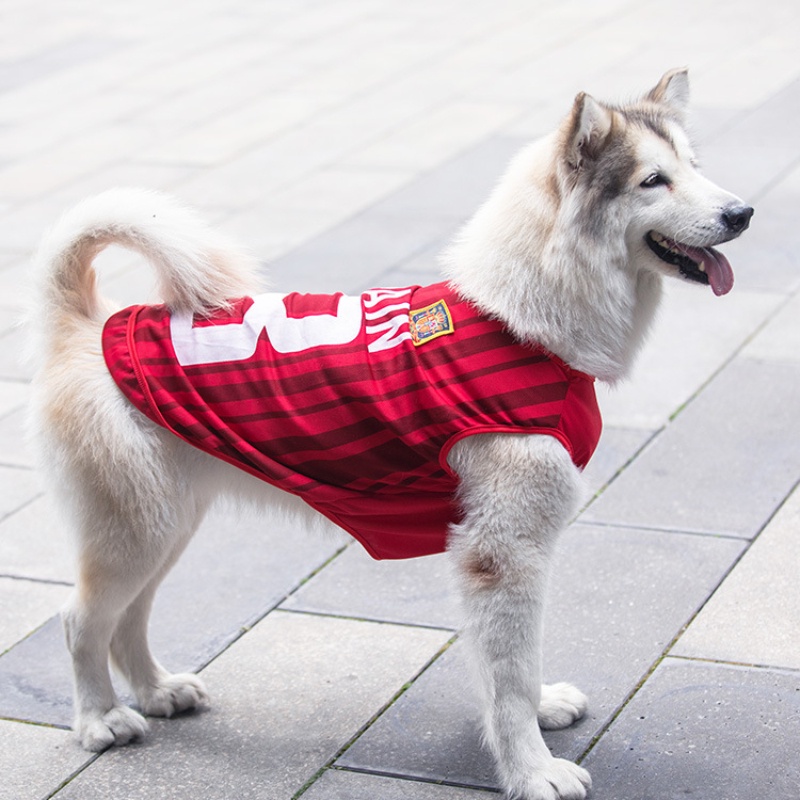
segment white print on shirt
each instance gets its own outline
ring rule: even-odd
[[[369,352],[377,352],[393,348],[411,337],[409,329],[410,289],[374,289],[360,297],[340,296],[335,314],[315,313],[300,317],[289,317],[284,302],[285,294],[269,293],[256,296],[241,321],[198,327],[193,326],[193,315],[186,313],[174,313],[170,320],[171,339],[178,363],[183,366],[241,361],[251,358],[255,353],[259,337],[265,329],[273,349],[282,354],[298,353],[315,347],[349,344],[357,338],[365,321]],[[386,300],[403,300],[380,307]]]

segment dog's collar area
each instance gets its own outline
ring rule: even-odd
[[[648,246],[661,260],[677,268],[686,279],[710,286],[717,296],[725,294],[732,288],[734,279],[732,269],[726,257],[712,247],[694,247],[671,239],[655,231],[651,231],[644,237]]]

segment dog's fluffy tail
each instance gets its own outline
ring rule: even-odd
[[[100,320],[105,310],[98,293],[92,261],[105,247],[115,244],[137,251],[147,258],[155,268],[160,296],[172,309],[201,313],[226,306],[228,299],[252,293],[258,286],[255,261],[201,222],[193,213],[168,196],[142,189],[114,189],[86,199],[65,213],[41,244],[36,261],[44,311]]]

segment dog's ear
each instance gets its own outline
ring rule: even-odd
[[[668,71],[664,74],[657,85],[647,94],[646,99],[665,105],[682,115],[686,113],[688,108],[690,91],[689,91],[688,68],[679,68]]]
[[[569,120],[567,137],[565,143],[565,155],[568,165],[573,169],[579,169],[585,161],[595,159],[600,152],[610,132],[612,124],[612,112],[603,106],[588,94],[579,93],[576,97]]]

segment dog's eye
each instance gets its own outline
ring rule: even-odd
[[[643,188],[651,188],[663,185],[669,185],[669,180],[665,176],[660,173],[654,173],[648,177],[639,185]]]

